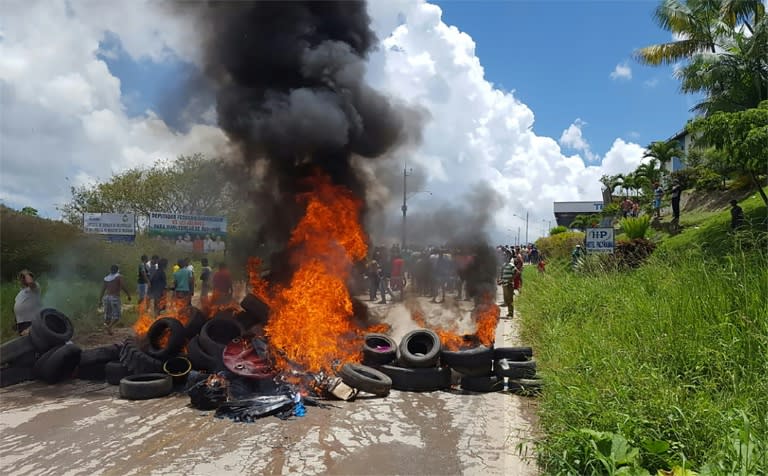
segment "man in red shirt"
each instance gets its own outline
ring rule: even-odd
[[[233,284],[231,275],[225,263],[220,263],[218,267],[218,271],[215,272],[212,277],[213,301],[217,304],[223,304],[231,301],[233,297]]]
[[[404,297],[405,278],[404,273],[404,261],[399,253],[397,253],[392,260],[390,284],[392,290],[399,293],[399,300],[402,301]]]

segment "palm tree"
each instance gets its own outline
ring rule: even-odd
[[[647,146],[646,151],[642,157],[651,157],[660,163],[660,168],[663,169],[667,163],[671,162],[673,158],[681,158],[684,156],[684,152],[680,147],[678,141],[656,141]]]
[[[654,45],[642,48],[636,52],[635,56],[638,61],[649,65],[672,64],[681,60],[688,59],[698,53],[706,52],[715,53],[724,33],[725,24],[720,21],[724,0],[665,0],[655,9],[654,18],[660,27],[677,35],[680,39],[676,41]]]
[[[765,17],[765,6],[762,0],[723,0],[721,6],[721,17],[726,24],[733,28],[742,23],[750,34],[754,35],[757,24]]]

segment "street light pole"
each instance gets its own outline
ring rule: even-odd
[[[528,239],[528,232],[529,218],[529,214],[527,210],[526,213],[526,219],[525,238],[525,246],[527,246],[529,242]]]
[[[401,241],[401,250],[404,251],[406,246],[406,232],[407,198],[407,176],[412,175],[412,169],[408,171],[404,165],[403,174],[403,201],[401,209],[402,211],[402,218]]]

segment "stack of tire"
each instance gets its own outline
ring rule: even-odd
[[[425,329],[417,329],[406,334],[402,339],[399,345],[391,338],[383,334],[368,334],[364,337],[363,358],[363,365],[368,373],[372,370],[376,372],[375,376],[385,384],[389,383],[390,388],[401,391],[422,392],[436,391],[450,387],[450,369],[440,366],[440,358],[441,346],[439,337],[433,331]],[[347,384],[363,391],[360,387],[345,380]]]
[[[74,331],[73,325],[68,317],[57,310],[48,308],[41,311],[39,320],[33,321],[29,334],[14,339],[0,346],[0,362],[3,366],[0,370],[0,387],[5,387],[29,380],[37,379],[50,384],[54,384],[74,377],[80,365],[82,350],[70,342]]]
[[[536,366],[531,347],[514,347],[492,348],[484,346],[479,346],[471,349],[453,351],[443,350],[441,354],[441,362],[456,372],[462,389],[474,392],[489,392],[502,391],[506,388],[511,392],[522,395],[532,395],[538,393],[541,388],[541,381],[536,378]]]

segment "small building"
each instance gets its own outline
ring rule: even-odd
[[[602,210],[605,202],[601,201],[589,201],[567,202],[554,202],[553,205],[557,225],[561,226],[570,227],[570,224],[573,222],[577,215],[586,215],[599,214]]]
[[[693,140],[692,135],[688,133],[684,128],[676,134],[668,139],[668,143],[673,141],[678,142],[679,146],[684,152],[684,158],[679,158],[675,157],[669,162],[664,165],[665,170],[670,173],[681,170],[687,166],[683,159],[687,156],[693,145]]]

